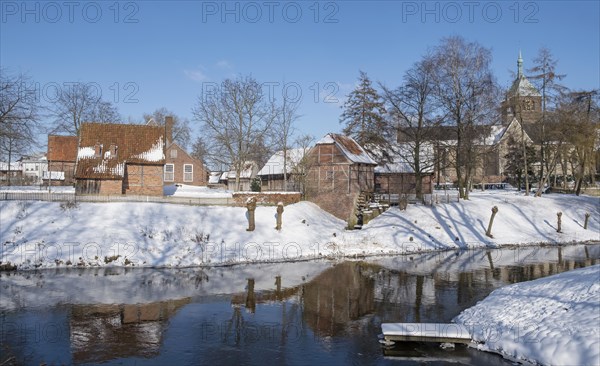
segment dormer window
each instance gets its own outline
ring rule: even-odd
[[[95,157],[101,157],[102,155],[103,145],[97,142],[94,147],[95,151]]]
[[[111,144],[110,147],[110,156],[114,158],[116,158],[117,157],[118,147],[116,144]]]

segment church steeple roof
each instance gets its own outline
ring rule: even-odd
[[[519,50],[519,56],[517,62],[518,69],[517,78],[519,78],[523,75],[522,68],[523,61],[521,53],[521,50]]]
[[[522,69],[523,65],[523,61],[521,51],[519,51],[519,56],[517,60],[517,66],[518,68],[517,73],[517,77],[514,81],[508,93],[509,97],[516,96],[542,96],[539,92],[529,81],[525,76]]]

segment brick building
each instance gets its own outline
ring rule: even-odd
[[[80,138],[75,176],[77,194],[124,194],[147,195],[163,195],[163,173],[165,162],[165,127],[145,125],[115,124],[83,123],[80,129]]]
[[[323,209],[340,218],[347,221],[351,227],[355,219],[355,208],[358,197],[362,194],[372,194],[374,190],[374,169],[377,164],[359,144],[350,137],[337,134],[329,133],[315,144],[313,148],[307,154],[307,174],[305,186],[306,199],[317,204]]]
[[[54,185],[71,185],[75,183],[75,168],[77,159],[78,143],[78,136],[70,136],[48,135],[48,142],[47,158],[48,162],[48,170],[44,177],[44,183]]]
[[[206,186],[207,184],[208,174],[201,161],[190,156],[185,150],[175,143],[171,143],[166,150],[167,151],[164,170],[164,185],[177,184],[182,184],[200,186]]]
[[[502,104],[503,122],[507,124],[511,122],[513,118],[517,118],[525,126],[531,125],[539,121],[542,115],[542,98],[540,93],[529,81],[523,73],[523,60],[519,51],[519,56],[517,62],[517,76],[510,88]]]

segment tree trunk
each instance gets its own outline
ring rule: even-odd
[[[529,184],[528,171],[527,156],[526,141],[524,135],[524,129],[521,120],[521,133],[523,152],[523,170],[525,177],[525,196],[529,196]]]
[[[541,197],[543,189],[545,186],[549,176],[556,166],[558,158],[558,154],[555,154],[555,156],[551,164],[546,171],[546,172],[542,180],[539,185],[538,189],[535,195],[535,197]]]

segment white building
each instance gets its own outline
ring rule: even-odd
[[[21,163],[23,178],[28,181],[34,184],[41,184],[43,176],[48,170],[48,163],[45,152],[33,155],[20,157],[22,158],[18,161]]]

